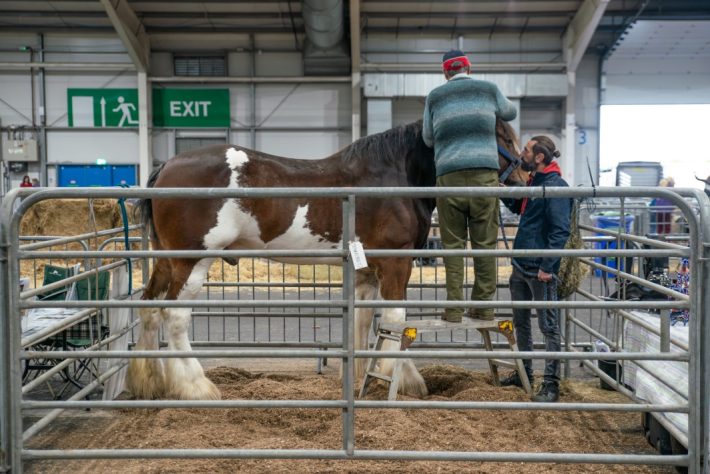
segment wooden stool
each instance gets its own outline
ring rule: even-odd
[[[376,336],[375,351],[380,351],[384,340],[391,340],[400,342],[400,350],[407,350],[418,334],[442,332],[457,329],[478,330],[481,334],[486,351],[493,351],[490,332],[496,332],[501,334],[505,337],[512,352],[518,352],[518,347],[514,336],[512,321],[500,319],[488,321],[464,318],[462,323],[451,323],[441,320],[431,320],[409,321],[401,323],[382,323],[377,327]],[[359,394],[359,398],[363,398],[366,394],[370,384],[375,378],[389,383],[388,400],[396,400],[401,373],[402,359],[396,359],[391,377],[378,372],[376,368],[380,357],[369,358],[366,371]],[[508,367],[516,370],[523,384],[523,388],[528,394],[532,395],[532,388],[521,359],[517,359],[513,362],[499,359],[488,359],[489,367],[493,381],[496,386],[500,385],[498,366]]]

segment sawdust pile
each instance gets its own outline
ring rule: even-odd
[[[556,452],[654,454],[643,437],[639,415],[607,412],[565,412],[442,410],[358,410],[356,414],[356,449],[372,450]],[[231,409],[216,410],[160,409],[94,413],[62,418],[62,423],[51,427],[30,442],[30,449],[117,448],[342,449],[341,412],[336,409]],[[270,473],[383,472],[406,473],[459,472],[476,473],[603,472],[619,473],[674,472],[668,467],[449,462],[445,461],[390,461],[175,459],[133,459],[90,461],[35,461],[26,463],[27,472],[73,472]],[[327,375],[308,373],[256,373],[237,368],[219,367],[208,371],[208,376],[220,387],[224,399],[341,399],[341,386],[335,369],[329,366]],[[425,367],[422,372],[431,393],[429,400],[474,400],[527,401],[524,391],[513,387],[492,387],[488,375],[447,365]],[[572,382],[563,387],[562,402],[627,402],[623,396],[592,387],[590,382]],[[368,399],[386,399],[386,388],[376,385],[368,394]]]

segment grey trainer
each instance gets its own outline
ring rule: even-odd
[[[538,402],[557,402],[559,399],[559,387],[558,383],[554,382],[543,382],[538,391],[532,398],[533,401]]]

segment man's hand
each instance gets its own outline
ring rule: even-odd
[[[537,277],[539,281],[548,282],[552,280],[553,276],[551,273],[547,273],[539,269]]]

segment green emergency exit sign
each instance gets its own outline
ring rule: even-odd
[[[138,106],[137,89],[68,89],[68,123],[70,127],[138,127]]]
[[[157,127],[183,127],[198,128],[202,127],[221,128],[230,128],[230,98],[228,89],[152,89],[153,125]],[[125,128],[138,126],[138,106],[137,89],[68,89],[68,122],[70,127],[118,127]]]
[[[230,124],[230,103],[229,90],[225,89],[153,89],[153,122],[155,126],[162,127],[221,127],[228,128]]]

